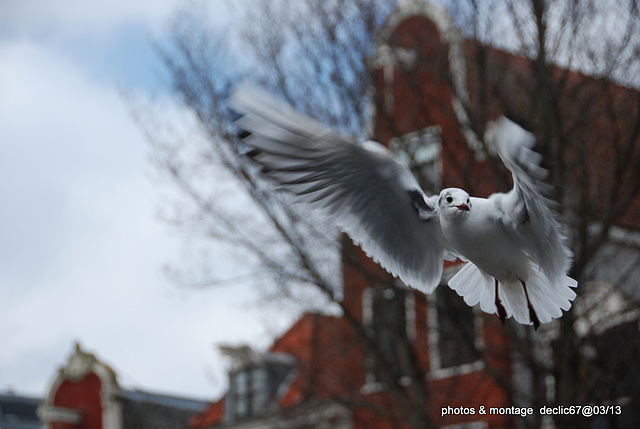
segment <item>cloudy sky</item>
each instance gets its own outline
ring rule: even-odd
[[[58,367],[66,361],[76,340],[115,369],[123,386],[205,398],[218,396],[225,385],[224,363],[213,344],[249,342],[263,347],[290,321],[274,319],[247,302],[248,286],[232,285],[198,292],[178,287],[162,273],[162,266],[180,260],[186,240],[157,219],[158,210],[163,200],[163,185],[153,178],[148,147],[119,90],[145,91],[157,89],[158,64],[149,44],[150,37],[161,37],[180,2],[176,0],[113,1],[49,0],[1,0],[0,13],[0,393],[10,389],[25,394],[43,396]],[[218,26],[226,24],[229,15],[221,0],[213,0],[211,16]]]

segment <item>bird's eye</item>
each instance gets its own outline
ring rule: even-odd
[[[451,196],[447,196],[446,198],[446,202],[449,203],[450,203],[454,200],[453,199]]]

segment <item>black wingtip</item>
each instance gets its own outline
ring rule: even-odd
[[[259,150],[254,148],[246,152],[245,151],[245,156],[250,157],[248,158],[254,159],[261,153]]]
[[[240,130],[237,134],[237,135],[240,139],[244,139],[250,136],[251,134],[251,132],[244,130]]]

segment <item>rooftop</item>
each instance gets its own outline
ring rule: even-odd
[[[11,392],[0,394],[0,428],[5,429],[36,429],[40,427],[36,411],[42,399],[18,395]]]

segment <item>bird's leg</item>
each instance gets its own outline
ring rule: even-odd
[[[537,330],[540,325],[540,322],[534,309],[530,301],[527,290],[525,281],[520,280],[523,286],[529,312],[529,316],[531,321],[533,324],[535,330]]]
[[[498,295],[499,288],[498,286],[499,284],[497,279],[493,279],[495,280],[495,304],[497,309],[497,313],[504,327],[505,321],[507,316],[506,311],[499,298],[499,293]]]

